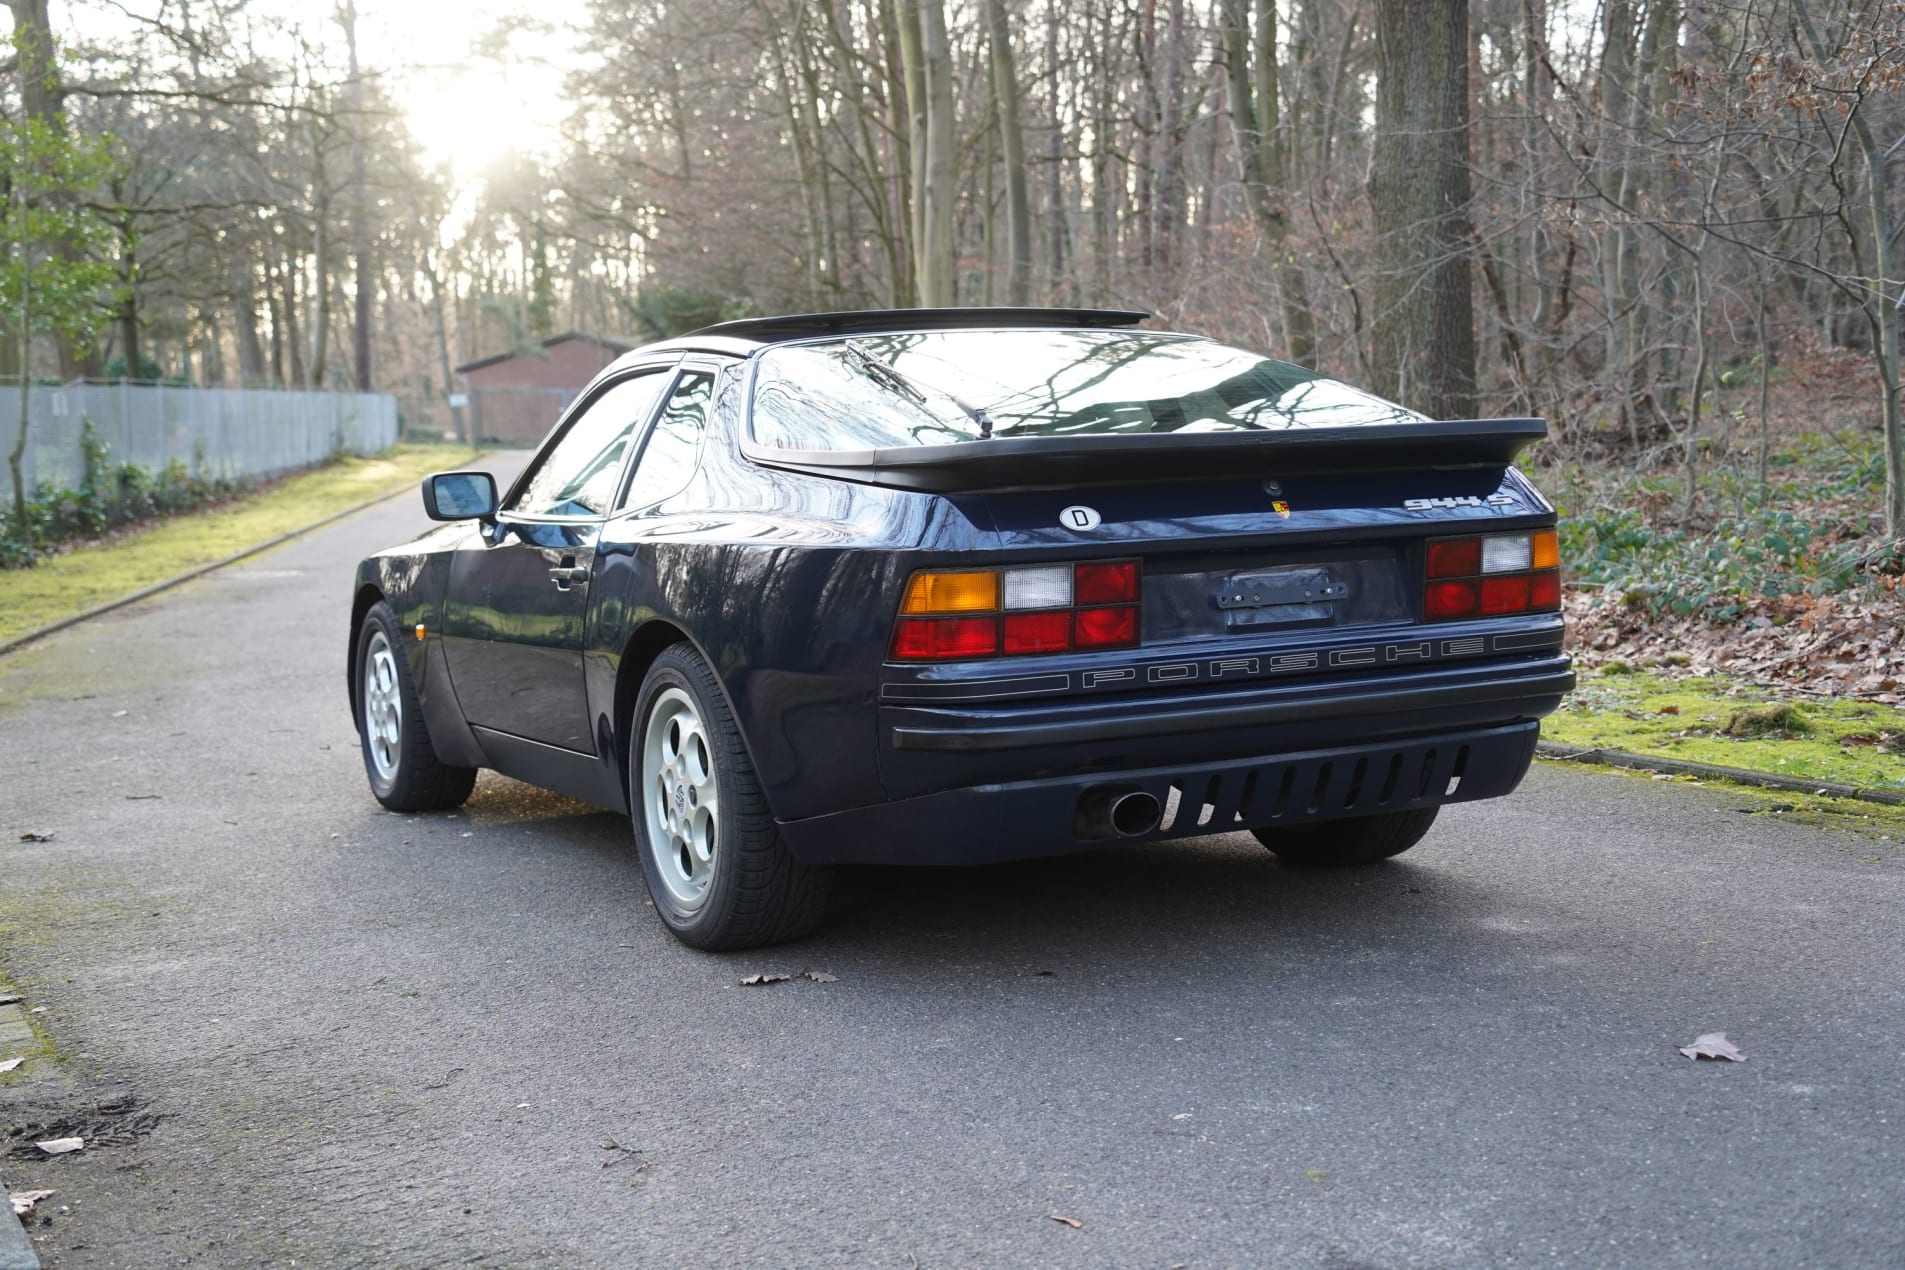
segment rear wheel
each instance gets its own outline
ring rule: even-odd
[[[1440,807],[1428,807],[1300,826],[1252,829],[1252,834],[1284,862],[1301,867],[1338,867],[1368,865],[1400,854],[1420,842],[1434,822]]]
[[[465,802],[473,789],[477,769],[440,763],[431,743],[394,614],[386,602],[379,602],[370,609],[360,630],[357,649],[357,720],[366,771],[374,797],[391,810],[409,812],[452,809]]]
[[[630,809],[638,852],[655,909],[672,932],[688,945],[714,951],[737,950],[790,940],[811,932],[823,918],[830,875],[800,863],[789,853],[772,818],[745,745],[710,668],[692,648],[682,643],[663,652],[646,675],[632,716],[636,724],[629,754]]]

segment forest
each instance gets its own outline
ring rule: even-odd
[[[1905,523],[1905,455],[1900,414],[1901,218],[1895,207],[1905,144],[1905,4],[1876,0],[590,0],[568,33],[559,145],[501,154],[474,178],[432,163],[406,124],[403,58],[359,49],[355,3],[291,6],[255,0],[9,0],[14,26],[5,86],[9,252],[0,285],[0,374],[163,379],[203,384],[373,388],[397,394],[410,430],[456,430],[454,364],[572,329],[636,340],[746,314],[878,306],[1022,304],[1116,306],[1317,368],[1441,417],[1540,414],[1553,430],[1541,456],[1578,518],[1575,574],[1638,594],[1641,606],[1742,616],[1742,597],[1896,588]],[[483,31],[477,45],[500,65],[550,22],[527,10]],[[1786,488],[1826,499],[1822,510],[1773,533]],[[21,279],[31,272],[49,303],[19,324]]]

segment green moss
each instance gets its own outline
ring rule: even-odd
[[[260,491],[205,512],[181,516],[137,532],[63,553],[28,569],[0,572],[0,642],[220,559],[343,510],[414,483],[428,472],[467,463],[471,452],[458,447],[404,446],[372,459],[347,458],[279,481]]]
[[[1800,704],[1721,680],[1700,678],[1666,681],[1645,673],[1586,679],[1560,710],[1543,722],[1543,738],[1567,744],[1675,758],[1819,781],[1905,792],[1905,709],[1882,704],[1821,698]]]

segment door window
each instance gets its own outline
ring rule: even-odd
[[[645,508],[685,488],[694,471],[706,425],[714,378],[711,372],[695,371],[682,374],[640,454],[624,507]]]
[[[593,400],[539,459],[522,490],[507,510],[526,516],[581,516],[605,514],[614,496],[631,441],[651,413],[670,377],[658,371],[619,382]]]

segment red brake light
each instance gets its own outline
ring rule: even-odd
[[[1082,609],[1075,613],[1074,642],[1078,648],[1109,648],[1135,646],[1138,642],[1138,611],[1136,607],[1126,607]]]
[[[1480,606],[1479,584],[1473,581],[1430,582],[1425,593],[1425,616],[1430,620],[1445,620],[1473,616]]]
[[[1081,564],[1075,567],[1074,594],[1073,603],[1080,606],[1131,603],[1138,599],[1138,567],[1136,562],[1122,562],[1113,564]]]
[[[1433,540],[1428,543],[1425,575],[1429,579],[1470,577],[1482,573],[1482,541],[1478,538]]]
[[[995,616],[970,618],[904,618],[897,622],[894,645],[895,658],[905,660],[932,660],[988,656],[999,652],[999,621]]]
[[[1525,573],[1485,578],[1481,581],[1480,610],[1485,615],[1491,615],[1524,612],[1529,608],[1529,576]]]
[[[1066,611],[1044,612],[1006,615],[1003,624],[1003,653],[1016,654],[1064,650],[1071,645],[1071,614]]]
[[[1530,590],[1530,608],[1536,610],[1554,610],[1560,608],[1560,575],[1557,569],[1532,574]]]

